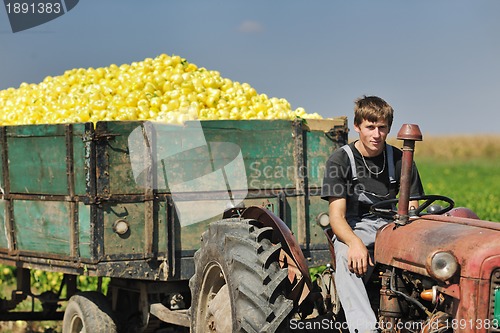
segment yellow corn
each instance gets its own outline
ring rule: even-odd
[[[322,118],[316,113],[308,115],[302,107],[292,110],[289,102],[284,99],[270,98],[264,94],[259,94],[247,83],[234,82],[221,76],[219,72],[199,67],[176,55],[170,56],[163,54],[157,57],[118,66],[112,63],[109,67],[67,70],[63,75],[52,77],[48,76],[39,84],[22,83],[18,89],[10,88],[0,91],[0,125],[90,122],[105,120],[147,120],[171,123],[182,123],[187,120],[250,119],[275,119]]]

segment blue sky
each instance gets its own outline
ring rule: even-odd
[[[56,76],[71,68],[99,67],[138,61],[161,54],[177,54],[201,67],[220,71],[222,76],[252,85],[258,92],[274,97],[286,98],[294,108],[303,107],[310,113],[317,112],[325,117],[347,115],[352,125],[353,100],[362,95],[379,95],[393,105],[396,111],[393,134],[405,123],[418,123],[424,134],[500,134],[500,0],[467,1],[463,0],[415,1],[381,0],[340,1],[336,0],[300,1],[293,0],[257,1],[222,0],[218,1],[128,0],[82,0],[68,13],[43,25],[17,33],[12,33],[4,7],[0,7],[0,89],[18,87],[21,82],[38,83],[47,75]]]

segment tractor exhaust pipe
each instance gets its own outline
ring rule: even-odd
[[[400,185],[398,207],[398,225],[405,225],[409,219],[408,210],[409,212],[409,203],[412,167],[415,144],[415,141],[422,141],[422,134],[417,124],[404,124],[399,131],[397,135],[397,140],[403,140],[403,149]]]

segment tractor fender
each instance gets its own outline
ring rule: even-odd
[[[462,217],[464,218],[479,219],[478,215],[473,211],[471,209],[463,207],[458,207],[454,208],[447,213],[445,213],[445,216]]]

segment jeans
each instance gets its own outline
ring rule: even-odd
[[[372,309],[365,286],[365,284],[373,271],[373,267],[370,265],[367,273],[364,277],[359,277],[355,274],[349,271],[347,258],[348,246],[337,239],[334,244],[336,259],[336,263],[335,282],[339,298],[345,314],[350,333],[355,333],[376,332],[377,318]],[[373,255],[375,239],[377,230],[389,222],[381,218],[365,218],[354,223],[350,222],[353,227],[354,233],[360,238],[367,248],[373,261]]]

